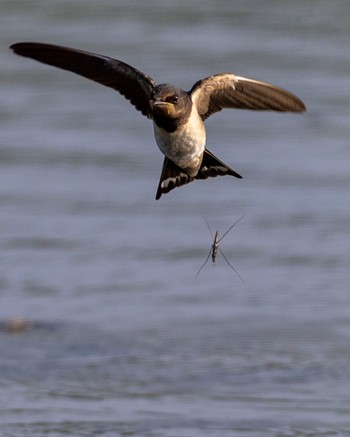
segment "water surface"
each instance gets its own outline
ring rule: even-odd
[[[349,269],[350,254],[349,71],[350,4],[346,1],[181,1],[173,3],[158,1],[13,1],[1,2],[0,31],[0,131],[0,351],[1,430],[7,436],[125,436],[311,436],[350,435],[349,360],[350,356]],[[7,47],[12,43],[27,40],[49,42],[89,50],[118,58],[137,67],[159,82],[171,82],[188,90],[197,79],[223,71],[269,81],[291,90],[304,100],[309,110],[306,115],[255,113],[227,110],[208,119],[208,148],[244,176],[242,181],[227,177],[189,184],[154,201],[163,158],[155,145],[151,123],[115,92],[74,75],[11,54]],[[195,280],[196,273],[207,255],[212,241],[204,219],[222,233],[243,214],[245,218],[223,239],[221,249],[244,279],[244,286],[220,256],[214,266],[209,262]],[[9,330],[9,321],[18,316],[29,323],[20,333]]]

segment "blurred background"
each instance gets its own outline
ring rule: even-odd
[[[350,3],[346,0],[265,0],[185,0],[173,1],[151,0],[1,0],[0,11],[0,424],[4,436],[86,435],[113,436],[321,436],[350,434],[350,293],[350,170],[349,151],[350,77]],[[225,110],[207,120],[208,148],[243,176],[242,180],[226,177],[191,183],[154,201],[163,158],[154,141],[152,124],[117,93],[78,76],[12,54],[7,46],[19,41],[39,41],[88,50],[123,60],[153,77],[157,83],[169,82],[188,90],[199,78],[225,71],[274,83],[293,92],[304,101],[309,111],[302,115]],[[219,254],[214,266],[210,261],[194,279],[213,242],[204,220],[222,234],[243,214],[243,218],[221,243],[221,249],[244,280],[244,286]]]

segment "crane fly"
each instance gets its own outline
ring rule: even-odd
[[[206,264],[211,256],[211,257],[213,264],[216,260],[216,258],[219,251],[229,266],[235,273],[240,279],[243,284],[244,280],[238,272],[229,261],[221,249],[220,250],[219,244],[223,239],[232,229],[244,216],[242,216],[237,220],[235,221],[223,235],[220,239],[219,235],[219,231],[217,230],[214,235],[209,224],[207,220],[206,219],[206,223],[213,239],[213,243],[206,259],[202,266],[200,268],[196,276],[196,278],[197,278],[199,274]]]

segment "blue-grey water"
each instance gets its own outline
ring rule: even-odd
[[[159,0],[1,0],[0,5],[0,436],[153,436],[157,437],[246,436],[350,436],[350,2],[346,0],[239,0],[182,0],[174,2]],[[195,182],[163,196],[158,202],[154,199],[163,158],[154,141],[151,123],[115,92],[77,76],[12,54],[7,48],[11,43],[28,40],[54,43],[89,50],[123,60],[150,74],[157,82],[171,82],[187,90],[200,78],[224,71],[272,82],[297,94],[309,107],[305,115],[223,111],[207,120],[208,148],[245,177],[241,180],[227,177]],[[195,280],[212,242],[205,220],[222,233],[241,215],[245,216],[221,243],[221,249],[244,280],[244,285],[219,254],[214,266],[210,260]]]

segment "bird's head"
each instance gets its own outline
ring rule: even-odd
[[[162,117],[173,119],[183,116],[184,113],[186,113],[191,103],[189,96],[186,92],[172,85],[166,84],[162,84],[156,86],[150,103],[154,116],[158,117]]]

